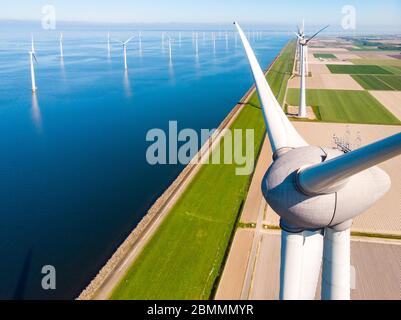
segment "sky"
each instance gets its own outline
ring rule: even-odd
[[[325,24],[340,25],[343,18],[342,9],[344,5],[351,5],[355,7],[357,26],[401,26],[401,0],[341,0],[337,1],[309,0],[216,0],[96,0],[0,0],[0,20],[41,20],[43,5],[54,5],[57,21],[66,21],[128,23],[231,23],[234,19],[245,23],[266,24],[290,24],[303,18],[307,21],[311,21],[315,24]]]

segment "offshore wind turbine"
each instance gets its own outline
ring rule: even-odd
[[[35,94],[37,90],[36,83],[35,75],[34,64],[34,59],[37,64],[37,60],[34,52],[32,51],[29,52],[30,60],[30,67],[31,77],[32,93]]]
[[[196,31],[195,36],[195,47],[196,57],[200,56],[199,55],[198,39],[198,34]]]
[[[63,33],[60,33],[59,44],[60,54],[60,58],[63,58],[64,57],[63,48]]]
[[[298,39],[298,43],[299,43],[298,47],[300,54],[300,61],[299,59],[300,67],[300,98],[298,116],[299,117],[303,118],[307,116],[306,103],[306,68],[307,60],[306,62],[307,53],[307,49],[308,43],[320,33],[324,30],[330,26],[327,25],[314,34],[313,36],[307,39],[304,34],[304,26],[301,32],[296,33]]]
[[[31,52],[35,53],[34,38],[32,33],[31,36]]]
[[[135,37],[131,37],[125,41],[124,42],[117,39],[115,40],[121,43],[123,47],[123,51],[124,65],[125,70],[129,69],[128,68],[127,61],[127,44]]]
[[[108,32],[107,37],[107,44],[108,56],[110,57],[111,50],[110,43],[110,32]]]
[[[280,299],[314,299],[321,265],[323,259],[322,278],[322,299],[350,299],[350,229],[353,219],[365,211],[387,192],[391,184],[389,176],[375,165],[401,154],[401,133],[392,136],[347,153],[337,149],[309,145],[299,134],[284,113],[267,82],[264,74],[249,43],[240,26],[235,22],[249,61],[262,107],[267,133],[273,152],[273,160],[262,181],[262,191],[265,199],[272,209],[280,216],[281,238]]]

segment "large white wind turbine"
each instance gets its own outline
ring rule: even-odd
[[[303,118],[307,116],[306,105],[306,77],[307,71],[306,73],[307,57],[307,49],[308,43],[322,31],[329,27],[328,25],[317,32],[310,38],[306,39],[304,33],[304,26],[301,31],[296,34],[298,39],[299,60],[300,70],[300,98],[298,116]]]
[[[34,59],[36,63],[37,61],[37,60],[34,52],[32,51],[29,52],[30,60],[30,68],[31,76],[32,92],[35,93],[36,93],[37,90],[35,76],[34,63]]]
[[[117,39],[115,40],[122,44],[123,48],[123,52],[124,66],[125,70],[129,69],[128,68],[127,61],[127,44],[135,37],[131,37],[125,41],[124,42]]]
[[[322,299],[350,299],[350,229],[353,219],[374,204],[390,188],[391,182],[387,174],[375,165],[401,154],[401,133],[392,136],[353,151],[345,153],[337,149],[308,145],[298,133],[285,115],[270,88],[247,39],[239,25],[235,23],[247,55],[251,68],[265,119],[267,132],[273,152],[273,162],[262,180],[262,192],[270,207],[280,216],[281,236],[280,299],[314,299],[321,265],[323,259],[322,282]]]
[[[60,33],[59,43],[60,53],[60,58],[63,58],[64,57],[63,48],[63,33]]]

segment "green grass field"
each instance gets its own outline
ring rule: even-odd
[[[383,81],[374,75],[352,75],[352,76],[364,89],[369,90],[395,90],[390,86],[388,85]]]
[[[332,64],[334,65],[327,65],[327,66],[331,72],[331,73],[336,74],[392,74],[390,71],[380,67],[381,66],[373,65],[338,65]]]
[[[395,75],[351,75],[364,89],[369,90],[401,90],[401,76]]]
[[[327,122],[355,123],[378,124],[400,124],[400,121],[381,104],[369,93],[365,91],[337,90],[328,90],[308,89],[306,94],[307,98],[307,105],[317,108],[320,115],[321,120]],[[287,101],[289,105],[299,106],[299,89],[289,89],[287,95]]]
[[[395,90],[401,90],[401,76],[397,75],[391,75],[387,76],[381,75],[379,75],[375,77],[384,82],[389,86]]]
[[[356,65],[369,65],[388,66],[396,66],[400,67],[401,65],[401,60],[395,59],[351,59],[350,61]]]
[[[239,176],[235,174],[236,165],[209,165],[203,166],[138,257],[112,294],[111,299],[209,299],[217,280],[222,270],[224,259],[241,206],[249,187],[250,176]],[[245,106],[230,128],[253,128],[255,132],[254,147],[256,156],[260,148],[265,132],[265,128],[261,111],[258,107],[258,101],[256,93],[249,103]],[[284,51],[271,70],[268,77],[274,92],[280,96],[285,87],[281,88],[281,81],[286,77],[287,73],[292,71],[292,62],[285,61],[293,57],[295,46],[293,42]],[[221,143],[223,149],[225,144]]]
[[[333,54],[327,54],[315,53],[314,56],[315,58],[320,59],[318,58],[327,59],[336,59],[336,56]]]

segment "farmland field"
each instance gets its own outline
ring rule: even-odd
[[[327,65],[327,66],[331,72],[331,73],[336,74],[392,74],[392,72],[381,67],[376,65],[338,65],[332,64],[334,65]]]
[[[392,76],[386,76],[378,75],[377,78],[384,82],[389,86],[396,90],[401,90],[401,76],[396,75]]]
[[[323,54],[318,53],[314,54],[314,57],[318,59],[320,58],[325,59],[334,59],[337,57],[333,54]]]
[[[387,85],[385,81],[380,80],[379,78],[374,75],[352,75],[352,76],[364,89],[369,90],[394,90],[392,86]],[[391,76],[382,76],[385,78]]]
[[[370,65],[389,66],[401,66],[401,60],[395,59],[351,59],[350,61],[356,65]]]
[[[317,108],[320,115],[321,121],[329,122],[379,124],[400,124],[400,121],[372,96],[369,92],[365,91],[335,90],[330,90],[308,89],[306,94],[307,98],[307,105]],[[299,89],[288,89],[287,96],[287,104],[295,106],[299,105]]]

